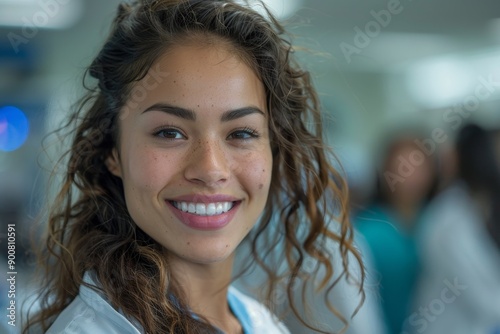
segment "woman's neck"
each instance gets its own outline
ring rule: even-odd
[[[233,260],[233,255],[231,257],[221,262],[206,264],[196,264],[177,257],[171,257],[169,261],[171,270],[176,281],[184,292],[187,299],[186,301],[193,313],[203,316],[213,325],[222,330],[227,334],[238,334],[242,333],[240,324],[230,310],[227,299],[228,290],[231,279]]]
[[[396,212],[399,218],[401,219],[400,224],[403,224],[402,228],[408,229],[412,229],[418,214],[421,207],[421,203],[416,201],[412,199],[408,200],[404,198],[394,198],[390,202],[392,206]]]

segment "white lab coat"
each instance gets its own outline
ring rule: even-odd
[[[84,286],[80,286],[79,294],[58,317],[46,334],[140,334],[144,333],[140,325],[126,318],[123,314],[112,307],[101,294]],[[245,334],[289,334],[289,332],[262,304],[238,291],[235,287],[230,287],[228,293],[228,302],[233,312],[240,322],[244,330]],[[94,285],[97,285],[89,273],[85,273],[84,282]]]
[[[417,299],[407,323],[408,333],[429,334],[441,334],[445,333],[462,334],[494,334],[500,323],[500,251],[486,231],[485,224],[473,199],[468,193],[465,185],[460,183],[453,186],[446,190],[436,198],[425,217],[425,224],[419,236],[419,240],[423,264],[423,272],[417,293]]]

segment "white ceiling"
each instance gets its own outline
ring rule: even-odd
[[[290,31],[297,36],[297,43],[307,47],[314,52],[326,52],[335,60],[334,65],[347,70],[361,71],[368,70],[383,71],[387,65],[439,54],[454,53],[468,53],[500,46],[500,0],[482,0],[478,1],[464,0],[401,0],[399,7],[399,14],[393,15],[389,24],[370,40],[370,45],[362,50],[351,62],[347,63],[340,47],[342,42],[354,45],[355,27],[364,30],[367,23],[375,20],[371,13],[385,10],[399,0],[301,0],[301,8],[288,24]],[[46,64],[61,64],[60,57],[67,59],[79,59],[83,55],[87,57],[93,54],[100,43],[106,35],[107,28],[119,0],[84,0],[84,13],[77,26],[63,31],[44,31],[37,36],[36,43],[50,47],[45,55],[50,58]],[[12,28],[2,28],[0,32],[0,37],[4,38]],[[10,5],[0,3],[0,7]]]
[[[500,0],[482,0],[478,1],[464,0],[401,0],[399,7],[399,14],[392,15],[390,23],[371,39],[369,46],[360,49],[357,54],[352,54],[350,63],[346,59],[341,48],[342,43],[353,45],[356,34],[354,28],[365,29],[366,24],[375,20],[371,12],[379,12],[394,4],[398,0],[302,0],[301,7],[295,16],[291,18],[287,24],[289,30],[295,37],[296,44],[307,47],[316,57],[319,53],[323,56],[311,58],[312,65],[321,67],[321,71],[338,70],[345,72],[386,72],[399,65],[430,57],[449,54],[468,55],[486,52],[500,48]],[[119,0],[83,0],[83,15],[74,27],[63,30],[42,30],[27,44],[38,57],[36,65],[29,74],[35,75],[37,80],[44,83],[43,87],[50,85],[51,81],[59,83],[66,78],[71,81],[73,75],[87,65],[96,53],[106,35]],[[1,69],[0,88],[14,87],[15,83],[13,77],[6,74],[4,65]],[[7,44],[5,37],[11,32],[21,33],[20,29],[10,28],[0,28],[0,40]],[[0,3],[0,11],[9,5]]]
[[[299,26],[296,30],[314,40],[311,44],[316,44],[336,59],[336,65],[346,70],[381,70],[385,67],[395,63],[416,60],[420,58],[451,53],[473,53],[482,50],[500,47],[500,0],[482,0],[478,1],[462,0],[403,0],[399,1],[395,0],[304,0],[303,8],[298,12]],[[353,45],[356,34],[353,28],[357,27],[364,31],[368,22],[376,22],[371,12],[387,11],[389,4],[400,3],[397,7],[398,14],[392,15],[389,24],[385,27],[380,27],[380,33],[372,38],[368,47],[361,50],[358,57],[353,57],[352,62],[347,63],[340,47],[341,43]]]

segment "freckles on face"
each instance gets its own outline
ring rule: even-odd
[[[257,221],[266,204],[271,181],[272,159],[269,137],[267,104],[264,86],[253,70],[239,58],[221,46],[200,47],[196,46],[175,46],[163,55],[152,68],[171,74],[149,91],[135,110],[130,109],[129,115],[120,120],[120,155],[121,173],[127,206],[132,218],[141,229],[164,247],[172,255],[191,263],[209,263],[223,260],[231,254]]]
[[[130,193],[139,194],[148,194],[152,197],[155,190],[167,174],[172,173],[168,164],[163,163],[164,157],[152,146],[139,140],[134,140],[132,136],[130,141],[126,141],[122,148],[122,158],[123,168],[126,172],[126,179],[122,178],[124,182],[124,186],[130,188]],[[150,197],[144,198],[141,197],[141,201],[149,201]]]

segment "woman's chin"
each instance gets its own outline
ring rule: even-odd
[[[184,261],[196,264],[212,264],[221,263],[229,259],[233,254],[235,249],[225,242],[220,244],[213,244],[207,247],[190,247],[184,250],[182,254],[177,254],[177,257],[181,257]]]

